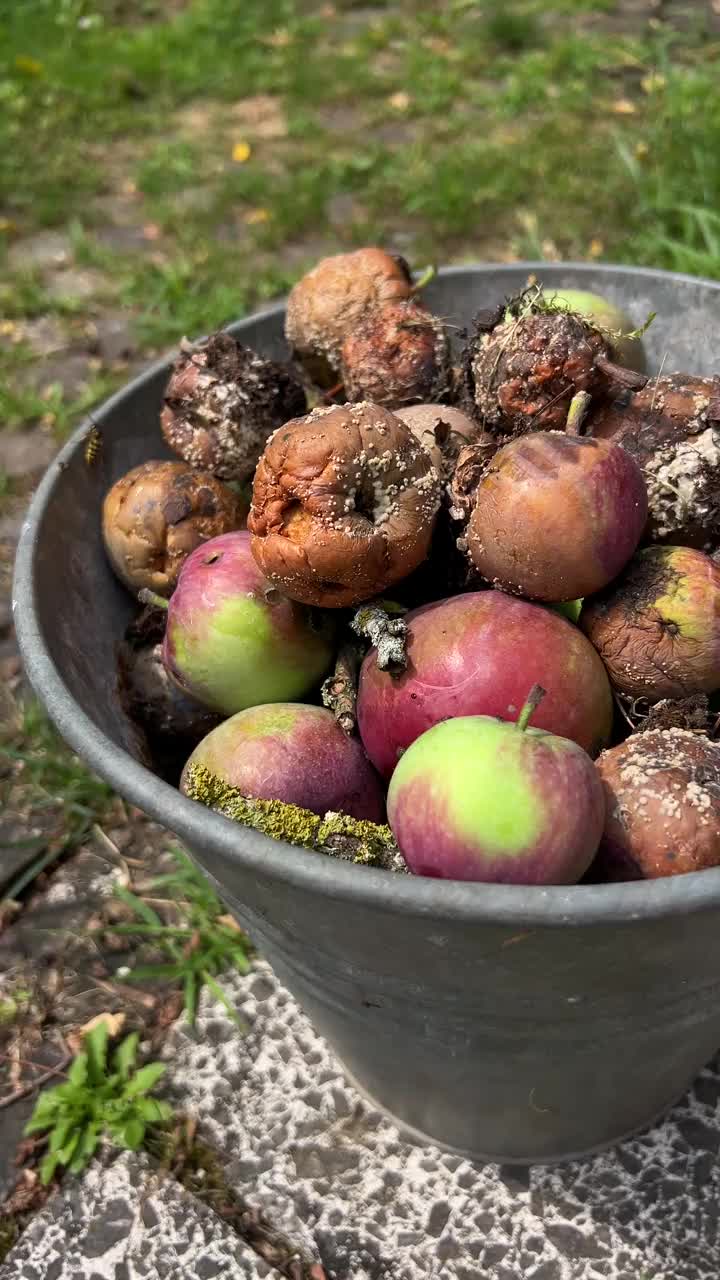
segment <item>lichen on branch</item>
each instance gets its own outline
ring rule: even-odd
[[[357,635],[367,639],[377,650],[377,664],[380,670],[399,672],[407,668],[406,642],[407,636],[407,624],[401,616],[390,614],[388,606],[372,603],[360,607],[352,618],[350,626]]]
[[[235,822],[282,841],[346,861],[401,872],[408,871],[389,827],[339,813],[328,813],[323,817],[293,804],[280,801],[246,797],[237,789],[224,782],[203,765],[190,764],[185,778],[184,789],[186,795]]]
[[[337,657],[333,674],[324,681],[321,690],[322,704],[332,711],[336,721],[348,737],[354,733],[356,726],[357,679],[361,656],[357,643],[349,642],[341,647]]]

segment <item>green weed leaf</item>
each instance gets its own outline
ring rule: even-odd
[[[87,1081],[91,1084],[100,1084],[105,1073],[107,1057],[107,1048],[109,1036],[107,1021],[101,1021],[84,1038],[84,1043],[87,1056]]]
[[[88,1074],[88,1052],[81,1052],[76,1057],[68,1073],[68,1082],[77,1088],[85,1084]]]
[[[126,1084],[123,1091],[125,1098],[133,1098],[149,1092],[165,1072],[166,1066],[162,1063],[150,1063],[138,1070]]]
[[[145,1134],[145,1123],[141,1117],[136,1116],[126,1121],[119,1131],[118,1136],[123,1145],[131,1150],[137,1150],[142,1144]]]
[[[170,1104],[162,1100],[144,1097],[140,1097],[136,1099],[135,1108],[137,1112],[148,1124],[160,1124],[170,1119],[174,1111]]]
[[[114,1052],[113,1063],[122,1080],[127,1080],[136,1060],[139,1036],[137,1032],[128,1035]]]
[[[48,1185],[52,1179],[57,1167],[60,1162],[60,1158],[58,1153],[48,1153],[43,1159],[40,1166],[40,1177],[43,1185]]]

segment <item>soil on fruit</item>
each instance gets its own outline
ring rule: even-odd
[[[605,378],[596,365],[597,356],[611,357],[611,347],[601,332],[571,312],[532,311],[502,320],[494,329],[487,330],[487,316],[481,317],[464,355],[464,372],[468,403],[481,425],[496,434],[514,435],[536,430],[564,430],[570,400],[577,391],[596,392],[605,386]]]

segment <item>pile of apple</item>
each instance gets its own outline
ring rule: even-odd
[[[428,312],[406,263],[376,248],[325,259],[294,287],[287,308],[288,361],[268,361],[224,332],[182,350],[170,377],[159,426],[178,461],[149,461],[118,480],[104,498],[103,533],[109,560],[122,583],[145,604],[122,644],[122,697],[152,747],[160,741],[182,768],[179,786],[195,799],[198,768],[250,801],[278,801],[314,814],[341,813],[368,823],[388,824],[411,873],[451,879],[543,885],[659,877],[720,865],[720,494],[720,379],[674,373],[648,378],[640,334],[608,301],[590,294],[549,292],[533,281],[521,295],[480,312],[456,362],[444,321]]]

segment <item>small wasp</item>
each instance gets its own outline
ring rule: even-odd
[[[98,458],[101,452],[103,444],[103,439],[99,428],[93,423],[86,438],[84,454],[85,461],[88,466],[92,466]]]

